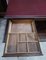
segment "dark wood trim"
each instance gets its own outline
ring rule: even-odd
[[[46,15],[7,15],[3,18],[8,18],[6,19],[12,18],[10,19],[15,18],[46,18]]]
[[[3,42],[4,44],[6,42],[7,38],[8,27],[9,25],[9,21],[8,19],[6,23],[5,32]]]
[[[27,54],[25,53],[23,54],[5,54],[1,57],[27,57],[32,56],[30,57],[35,56],[43,56],[43,54],[39,53],[40,54],[35,53],[37,54],[33,53],[30,53],[32,54],[28,53]]]

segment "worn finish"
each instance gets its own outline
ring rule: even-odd
[[[11,55],[16,56],[21,56],[22,54],[22,56],[26,55],[30,54],[29,55],[31,54],[32,56],[33,54],[36,55],[40,55],[41,53],[39,42],[39,41],[36,29],[35,24],[35,22],[30,19],[31,20],[27,19],[29,20],[11,20],[9,23],[9,27],[7,39],[5,50],[4,54],[6,54],[3,56],[10,56],[8,55],[13,56]],[[23,55],[23,54],[24,54],[25,55]]]

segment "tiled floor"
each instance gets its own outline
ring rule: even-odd
[[[4,34],[5,32],[6,22],[8,20],[4,19],[0,19],[0,43],[3,42]]]

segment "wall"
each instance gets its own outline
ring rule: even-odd
[[[6,19],[0,19],[1,20],[2,20],[0,23],[0,60],[46,60],[46,42],[40,42],[40,44],[43,56],[35,56],[23,57],[2,57],[3,55],[5,43],[3,43],[3,38],[5,37],[3,37],[6,25]]]

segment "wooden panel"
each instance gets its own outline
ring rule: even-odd
[[[19,34],[19,41],[24,42],[26,42],[26,35],[24,34]]]
[[[34,42],[38,41],[36,38],[35,33],[30,33],[26,34],[27,41],[30,42]]]
[[[28,24],[22,23],[20,24],[12,24],[11,32],[21,33],[25,33],[32,32],[32,29],[31,24]]]
[[[16,52],[16,34],[10,34],[9,37],[8,47],[7,50],[8,48],[7,52],[14,52],[12,51]]]
[[[33,42],[35,43],[29,42],[31,43],[28,43],[29,52],[39,52],[39,50],[38,45],[39,45],[37,41],[37,43]]]
[[[26,52],[27,52],[27,50],[26,43],[18,43],[17,46],[17,52],[23,52],[21,53]]]

